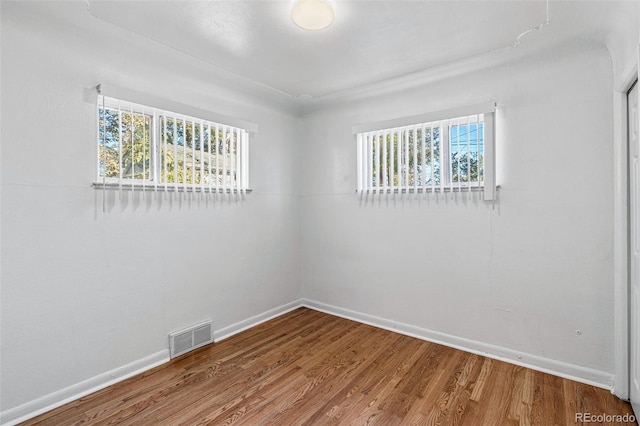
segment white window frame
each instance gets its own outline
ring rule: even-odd
[[[463,192],[482,191],[484,200],[495,200],[497,189],[495,174],[495,119],[496,103],[493,101],[482,104],[384,121],[353,126],[352,131],[356,137],[357,151],[357,193],[362,194],[375,194],[431,192]],[[463,182],[452,179],[451,172],[452,166],[449,138],[451,126],[468,126],[482,122],[484,130],[483,145],[484,150],[482,179],[474,180],[469,179]],[[389,159],[390,167],[394,167],[394,156],[401,155],[405,157],[397,164],[404,171],[410,163],[408,156],[409,150],[408,139],[413,139],[413,183],[409,182],[409,172],[398,173],[397,182],[389,182],[386,167]],[[432,156],[429,163],[425,162],[423,145],[425,132],[432,134],[434,129],[439,129],[439,156],[435,159],[432,145],[431,150]],[[417,164],[435,164],[434,159],[440,164],[440,181],[436,184],[433,178],[429,180],[418,173]],[[405,147],[398,147],[397,152],[386,145],[388,140],[402,141]],[[379,160],[373,165],[374,151],[381,155],[382,167]],[[373,174],[384,177],[378,182],[374,182]],[[423,158],[416,157],[419,144]],[[416,137],[419,133],[422,137],[420,141]],[[374,169],[375,165],[383,170]],[[413,134],[407,137],[408,132]]]
[[[97,162],[95,187],[103,188],[114,187],[121,189],[165,191],[210,192],[245,194],[252,191],[249,187],[249,134],[257,132],[257,125],[245,120],[225,116],[122,88],[102,84],[97,87]],[[101,140],[101,111],[104,107],[119,113],[150,116],[152,123],[149,127],[149,169],[142,179],[123,176],[122,147],[123,135],[118,134],[119,170],[120,175],[116,177],[109,177],[102,175],[106,157],[102,157],[100,147],[105,142]],[[166,155],[162,156],[163,143],[165,149],[169,148],[163,137],[168,122],[173,124],[174,131],[182,122],[184,131],[191,124],[191,137],[192,151],[187,159],[192,160],[191,172],[192,182],[187,182],[187,160],[183,158],[182,167],[178,168],[178,159],[175,158],[174,181],[167,181]],[[195,149],[196,138],[203,141],[205,134],[209,140],[215,134],[229,139],[230,160],[223,162],[224,168],[218,168],[219,162],[215,153]],[[182,150],[185,157],[187,150],[185,140]],[[183,174],[180,182],[177,176],[179,169]],[[204,166],[203,157],[207,156],[208,166]],[[165,180],[160,177],[164,166]],[[196,161],[200,155],[200,164],[196,167]],[[195,183],[196,175],[200,178],[200,183]],[[223,181],[218,182],[220,175]],[[215,160],[215,166],[210,165]]]

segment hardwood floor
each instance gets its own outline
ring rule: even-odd
[[[365,425],[575,425],[577,413],[588,413],[592,416],[632,414],[630,405],[617,399],[609,391],[372,327],[304,308],[300,308],[221,342],[200,349],[147,372],[80,399],[24,423],[28,425],[241,425]],[[636,424],[615,422],[593,424]]]

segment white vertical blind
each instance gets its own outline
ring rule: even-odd
[[[450,120],[449,134],[450,142],[449,149],[450,147],[451,165],[451,186],[452,192],[459,189],[460,182],[458,174],[459,172],[459,161],[458,154],[460,149],[459,146],[459,129],[457,126],[457,120]]]
[[[236,133],[234,128],[230,128],[229,139],[229,155],[228,153],[229,161],[229,187],[235,182],[235,152],[235,147]],[[231,197],[231,191],[230,194]]]
[[[395,154],[394,143],[397,143],[397,133],[395,129],[390,131],[389,142],[389,159],[390,157],[389,163],[390,171],[389,169],[390,192],[394,194],[396,186],[394,177],[396,172],[395,163]]]
[[[99,95],[98,100],[98,180],[103,187],[116,186],[122,190],[124,185],[129,189],[176,191],[228,193],[232,196],[245,195],[248,188],[249,132],[245,129],[222,124]]]
[[[495,145],[493,141],[495,132],[495,113],[485,113],[483,123],[484,121],[484,200],[496,200],[496,184],[495,161]]]
[[[156,111],[154,111],[154,115],[150,124],[150,130],[154,133],[151,138],[152,144],[152,151],[156,157],[160,157],[160,146],[159,142],[161,139],[155,134],[158,133],[158,128],[156,127],[160,121],[159,117]],[[162,163],[155,165],[152,163],[150,164],[154,165],[152,179],[154,183],[154,191],[157,198],[157,193],[159,177],[158,171],[159,167],[162,167]],[[156,124],[154,127],[154,123]]]
[[[382,145],[382,160],[383,166],[382,177],[382,181],[385,193],[389,192],[388,191],[388,151],[387,140],[388,132],[386,131],[382,133],[383,140]]]
[[[207,147],[207,156],[208,160],[207,162],[208,170],[207,177],[208,175],[207,183],[207,187],[210,193],[211,192],[212,186],[212,160],[213,158],[211,153],[211,149],[213,141],[211,130],[211,123],[207,123],[207,138],[208,142]],[[215,126],[214,129],[215,131]]]
[[[403,131],[404,139],[403,149],[404,151],[404,165],[403,169],[404,173],[403,186],[405,191],[408,192],[408,188],[410,183],[409,176],[409,166],[410,168],[409,159],[409,135],[410,129],[408,128]]]
[[[215,187],[216,193],[219,193],[220,188],[220,184],[219,155],[220,144],[219,139],[219,133],[220,129],[218,123],[215,126],[215,135],[213,139],[212,143],[215,143]]]
[[[421,181],[420,183],[422,187],[426,188],[427,184],[427,177],[426,154],[426,140],[427,142],[426,133],[426,124],[423,124],[421,128]]]
[[[437,192],[461,192],[482,191],[485,200],[493,200],[496,194],[494,132],[494,112],[484,112],[480,113],[397,127],[356,133],[357,151],[357,193],[362,194]]]
[[[418,181],[417,154],[418,149],[417,138],[417,126],[413,128],[413,182],[414,192],[417,192],[418,185]]]
[[[204,122],[200,120],[199,125],[199,142],[200,140],[199,149],[200,159],[199,166],[199,170],[200,190],[203,194],[205,187],[205,175],[204,164],[205,166],[204,157]]]
[[[466,179],[467,183],[467,191],[470,192],[471,188],[471,133],[470,118],[468,115],[466,118],[466,133],[467,137],[466,139],[467,145],[466,147],[467,173]]]
[[[193,186],[191,187],[192,191],[195,191],[195,186],[197,184],[196,173],[196,149],[195,136],[196,132],[195,127],[195,120],[192,119],[191,122],[191,161],[190,159],[191,165],[191,169],[192,177],[191,182]]]
[[[242,186],[245,195],[248,187],[249,187],[248,176],[248,166],[249,162],[248,149],[248,140],[249,136],[247,131],[243,131],[243,164],[246,166],[242,170],[243,175],[243,179]]]
[[[142,194],[144,199],[146,184],[146,139],[146,121],[145,112],[143,106],[142,113],[142,139],[143,143],[142,148],[142,180],[143,190]]]
[[[120,190],[122,190],[123,173],[122,160],[122,143],[123,139],[122,120],[122,113],[121,104],[119,100],[118,102],[118,141],[119,141],[117,145],[119,161],[118,173],[119,177],[118,181]],[[106,175],[106,169],[102,172]]]
[[[358,133],[357,138],[357,169],[362,172],[357,173],[357,188],[359,193],[362,194],[364,186],[363,181],[364,177],[364,173],[363,164],[363,135]]]
[[[403,129],[396,129],[396,153],[397,175],[396,179],[398,188],[398,192],[401,192],[404,185],[402,176],[402,172],[403,168],[401,164],[402,155],[402,151],[403,139],[402,141]]]
[[[380,133],[378,133],[375,137],[376,142],[375,151],[375,164],[376,170],[375,168],[376,188],[376,193],[380,194],[381,190],[380,177]]]
[[[434,131],[435,127],[429,127],[430,131],[430,157],[431,187],[432,191],[435,187],[435,166],[434,139]]]

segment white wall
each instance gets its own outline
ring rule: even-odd
[[[77,27],[66,26],[39,15],[28,5],[2,2],[2,217],[2,331],[0,399],[3,411],[167,349],[167,333],[206,319],[213,319],[218,330],[299,299],[299,200],[294,182],[296,117],[243,89],[234,91],[224,80],[214,85],[210,66],[90,18],[82,12],[83,4],[60,3],[55,7],[67,7],[73,19],[86,20]],[[208,203],[197,197],[159,201],[149,193],[144,200],[130,192],[109,192],[107,213],[102,213],[102,193],[90,187],[95,175],[95,104],[86,100],[90,88],[101,81],[154,93],[172,100],[258,123],[258,133],[251,143],[251,185],[254,190],[242,203]]]
[[[624,5],[630,7],[628,10],[620,9],[628,13],[620,13],[616,15],[616,20],[615,24],[611,26],[611,31],[607,34],[606,41],[606,45],[611,55],[613,66],[614,89],[618,89],[622,86],[628,84],[627,80],[630,73],[634,72],[636,68],[638,55],[638,41],[640,22],[640,3],[636,2],[629,2]]]
[[[302,158],[306,159],[303,186],[303,297],[328,306],[330,310],[345,312],[383,324],[403,323],[430,335],[431,330],[452,342],[466,342],[468,347],[502,349],[495,355],[512,356],[518,361],[570,374],[593,374],[594,380],[611,380],[613,368],[612,155],[612,70],[608,52],[604,49],[555,53],[431,83],[412,91],[342,103],[338,102],[305,116],[306,136]],[[350,126],[473,104],[495,99],[499,103],[498,126],[498,169],[502,186],[495,208],[488,203],[430,196],[427,200],[399,200],[363,203],[355,193],[355,145]]]
[[[1,2],[2,98],[1,223],[1,287],[0,411],[11,409],[166,349],[168,332],[210,317],[218,331],[303,297],[322,305],[407,325],[499,348],[534,366],[578,366],[576,375],[592,370],[599,380],[610,378],[613,370],[613,227],[612,64],[605,49],[579,50],[571,48],[452,78],[431,81],[420,88],[347,102],[331,102],[301,119],[294,117],[288,102],[173,50],[91,19],[73,4],[57,3],[55,7],[68,7],[70,24],[52,21],[24,3]],[[89,187],[95,175],[95,105],[88,101],[91,86],[104,82],[149,92],[183,103],[256,122],[260,130],[251,143],[251,185],[254,191],[243,203],[207,203],[199,199],[167,201],[109,192],[107,213],[102,213],[102,193]],[[495,206],[481,202],[436,198],[363,204],[355,194],[355,145],[351,135],[351,125],[483,102],[496,99],[500,105],[499,146],[500,198]]]

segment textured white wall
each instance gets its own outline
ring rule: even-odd
[[[613,369],[612,160],[612,74],[609,56],[604,48],[589,51],[556,53],[428,84],[421,89],[329,106],[304,117],[306,136],[302,158],[306,160],[303,187],[303,293],[306,298],[337,307],[541,357],[611,373]],[[363,204],[355,193],[356,146],[351,131],[352,125],[478,103],[495,99],[501,107],[498,116],[498,169],[502,187],[495,208],[485,203],[429,197],[422,201],[394,200]]]
[[[573,48],[427,84],[421,89],[343,103],[336,102],[299,120],[280,102],[265,99],[264,89],[213,78],[210,65],[93,20],[78,29],[25,11],[19,3],[2,2],[2,52],[1,265],[2,302],[1,311],[0,411],[11,408],[165,349],[169,331],[212,317],[216,330],[300,298],[302,274],[303,295],[312,300],[522,352],[606,372],[613,371],[612,154],[612,65],[604,49],[576,52]],[[95,173],[95,106],[87,100],[90,87],[102,81],[154,93],[170,99],[259,123],[258,135],[251,142],[251,194],[243,204],[161,201],[110,193],[107,213],[101,213],[101,193],[89,187]],[[435,199],[362,205],[355,193],[355,146],[351,134],[351,125],[493,100],[501,103],[499,165],[502,187],[496,208],[485,203]]]
[[[24,12],[19,4],[3,3],[2,40],[2,259],[2,335],[0,388],[2,411],[166,349],[168,332],[211,318],[217,330],[300,298],[299,263],[299,201],[293,181],[296,118],[244,93],[211,82],[205,66],[188,57],[113,28],[95,28],[102,38]],[[251,179],[253,191],[244,203],[210,203],[195,198],[158,202],[153,195],[109,194],[107,213],[102,212],[102,192],[90,188],[95,175],[95,105],[86,100],[88,88],[102,81],[151,92],[173,100],[258,123],[258,133],[251,143]]]

